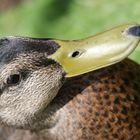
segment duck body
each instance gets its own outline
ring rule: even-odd
[[[52,101],[48,107],[51,113],[52,112],[50,120],[57,120],[56,123],[46,129],[32,131],[12,128],[8,127],[2,126],[0,130],[0,140],[139,140],[140,138],[140,83],[140,66],[134,62],[128,59],[125,60],[114,65],[79,76],[68,79],[64,84],[60,90],[58,94]]]

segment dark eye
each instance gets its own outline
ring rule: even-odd
[[[7,79],[6,83],[9,85],[14,85],[19,83],[21,78],[20,74],[13,74],[15,75],[10,75]]]

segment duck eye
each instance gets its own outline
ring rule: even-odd
[[[6,83],[8,84],[6,85],[14,85],[18,83],[19,83],[20,79],[20,75],[18,74],[13,74],[15,75],[10,75],[7,79]]]

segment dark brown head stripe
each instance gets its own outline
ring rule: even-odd
[[[14,59],[15,58],[21,53],[28,53],[37,52],[41,53],[45,52],[48,55],[50,55],[57,51],[57,49],[61,48],[60,47],[59,44],[58,44],[54,41],[50,39],[44,39],[32,38],[16,37],[6,37],[8,38],[4,38],[0,39],[0,62],[7,63],[8,63]]]

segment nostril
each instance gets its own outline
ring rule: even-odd
[[[128,34],[135,36],[136,36],[140,37],[140,26],[132,26],[134,27],[130,27],[128,30]]]

